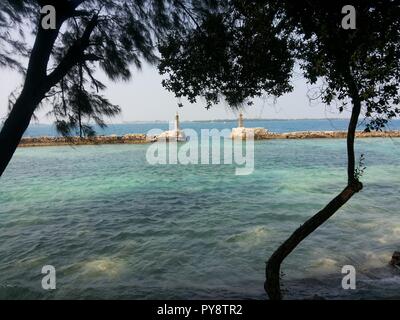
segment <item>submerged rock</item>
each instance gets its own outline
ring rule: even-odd
[[[398,268],[400,268],[400,251],[395,251],[393,254],[392,258],[390,262],[390,265],[394,266]]]

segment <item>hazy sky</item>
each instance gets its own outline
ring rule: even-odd
[[[205,109],[203,100],[194,105],[182,100],[184,108],[177,108],[178,101],[173,94],[165,90],[161,84],[162,77],[158,73],[155,67],[145,65],[141,71],[134,71],[132,80],[126,83],[122,82],[112,83],[100,74],[100,78],[106,83],[108,88],[103,94],[113,103],[118,104],[122,109],[122,115],[107,122],[118,123],[132,121],[171,120],[178,110],[182,120],[203,120],[236,118],[237,114],[230,110],[225,103],[208,110]],[[310,118],[349,118],[348,112],[340,115],[334,107],[328,108],[322,104],[314,101],[311,104],[307,96],[310,87],[301,76],[296,75],[293,81],[295,91],[282,97],[274,103],[273,99],[257,99],[254,106],[246,107],[243,112],[246,118],[287,119]],[[16,72],[0,68],[0,116],[3,120],[7,113],[8,95],[21,84],[21,76]],[[48,123],[53,121],[45,115],[49,109],[38,112],[40,123]]]

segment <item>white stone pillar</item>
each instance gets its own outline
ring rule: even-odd
[[[176,113],[175,122],[175,131],[179,131],[180,130],[179,115],[180,114]]]
[[[243,128],[244,126],[243,119],[243,115],[241,112],[239,116],[239,121],[238,126],[239,128]]]

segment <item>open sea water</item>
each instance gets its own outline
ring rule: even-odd
[[[346,131],[348,126],[348,120],[342,119],[328,119],[306,120],[265,120],[261,119],[257,120],[244,120],[245,127],[262,127],[267,129],[272,132],[281,133],[299,131]],[[173,130],[173,123],[163,122],[133,122],[121,124],[110,124],[104,129],[94,126],[98,135],[123,135],[133,133],[143,134],[153,129],[168,130],[171,125]],[[181,122],[182,129],[193,129],[198,132],[202,129],[231,129],[238,126],[236,120],[214,121],[185,121]],[[54,126],[45,124],[32,124],[25,133],[25,137],[52,136],[57,136],[58,134]],[[400,120],[392,120],[388,125],[386,130],[400,130]],[[364,130],[365,126],[364,120],[359,122],[358,130]]]
[[[19,148],[0,182],[0,299],[7,299],[222,299],[266,299],[263,287],[266,259],[296,228],[330,201],[346,185],[346,140],[317,139],[313,140],[276,140],[255,142],[255,169],[252,175],[235,176],[235,165],[150,165],[146,160],[147,145],[106,145],[94,146]],[[399,297],[400,271],[387,266],[393,252],[400,249],[400,177],[399,173],[400,139],[358,139],[356,145],[358,155],[365,154],[367,168],[362,179],[365,188],[345,205],[337,214],[302,243],[285,261],[282,267],[286,298],[299,299],[322,296],[328,299],[366,299]],[[45,291],[41,286],[43,265],[53,265],[57,272],[57,290]],[[357,271],[357,290],[343,290],[341,269],[344,265],[353,265]],[[299,123],[290,126],[280,131],[299,131]]]

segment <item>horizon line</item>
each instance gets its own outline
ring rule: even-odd
[[[299,121],[306,120],[310,121],[321,120],[350,120],[350,118],[339,118],[334,118],[244,118],[244,121]],[[170,120],[130,120],[118,122],[107,122],[106,125],[130,124],[137,123],[161,123],[170,122],[174,120],[172,119]],[[227,118],[225,119],[220,119],[198,120],[181,120],[181,123],[190,122],[222,122],[229,121],[229,122],[239,120],[236,118]],[[39,122],[35,123],[30,123],[29,126],[40,125],[52,125],[54,122]]]

